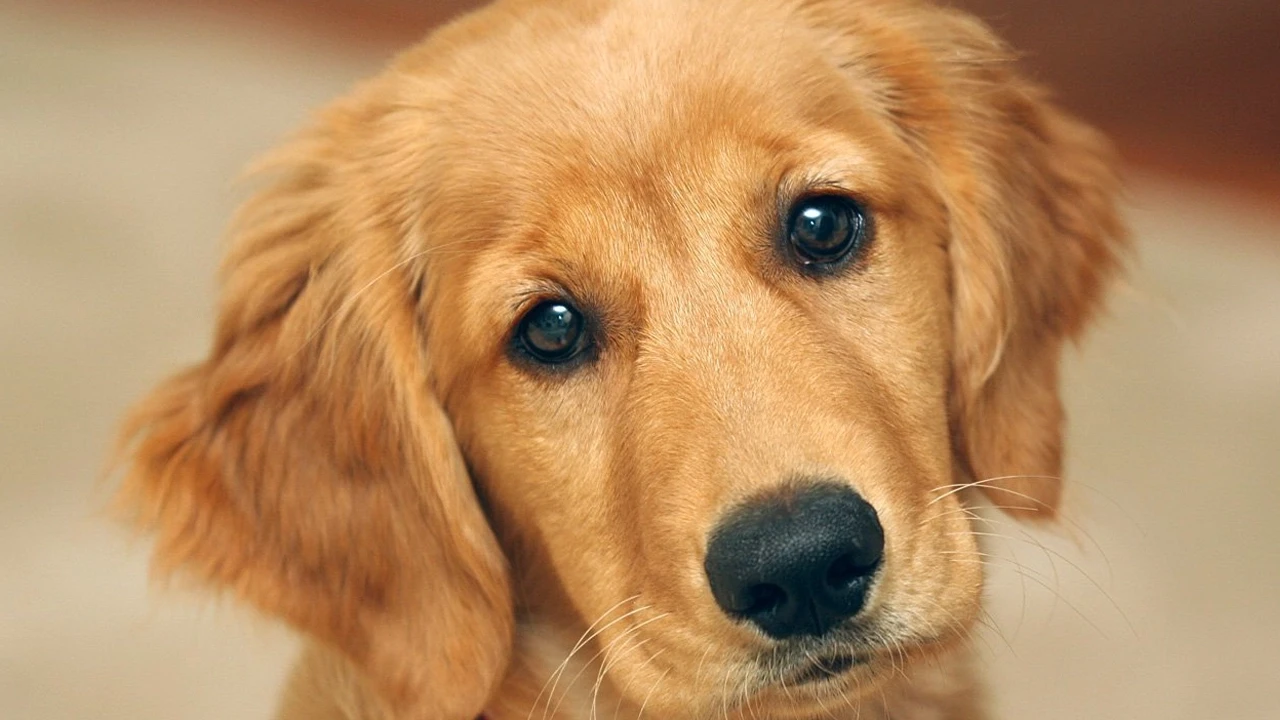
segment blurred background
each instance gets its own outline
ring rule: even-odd
[[[165,374],[203,354],[211,326],[218,238],[239,195],[232,182],[244,165],[357,79],[376,71],[390,55],[469,3],[456,0],[0,0],[0,720],[268,718],[292,649],[287,633],[229,608],[147,588],[145,549],[100,515],[107,490],[96,482],[114,424],[125,407]],[[1273,720],[1279,717],[1280,597],[1280,92],[1280,3],[1268,0],[961,0],[1024,51],[1031,72],[1057,89],[1062,101],[1111,133],[1130,167],[1130,220],[1139,245],[1132,276],[1114,295],[1111,312],[1068,366],[1070,510],[1060,530],[1030,532],[995,524],[990,630],[980,644],[1000,719]]]

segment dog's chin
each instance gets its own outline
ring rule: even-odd
[[[855,667],[868,664],[871,658],[864,654],[842,653],[833,653],[807,662],[788,677],[781,680],[778,684],[795,688],[836,683],[846,679],[853,671]]]
[[[865,697],[881,697],[885,684],[908,675],[916,662],[945,650],[951,643],[942,641],[896,642],[892,648],[806,648],[795,652],[780,664],[774,656],[766,673],[769,678],[746,703],[765,717],[782,719],[824,717],[834,708],[855,705]]]
[[[833,700],[839,702],[861,694],[870,688],[878,687],[882,671],[879,654],[870,652],[833,651],[826,653],[813,653],[786,669],[773,675],[772,681],[758,691],[756,700],[752,704],[764,704],[781,713],[778,717],[807,716],[812,711],[826,706]]]
[[[880,686],[879,673],[870,667],[866,661],[834,657],[823,659],[806,668],[802,668],[792,676],[763,688],[742,703],[746,716],[768,717],[778,720],[807,720],[817,717],[827,717],[834,709],[855,706],[869,691]]]

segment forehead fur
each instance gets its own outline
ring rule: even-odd
[[[755,148],[776,159],[794,151],[798,139],[852,126],[877,149],[896,145],[875,97],[850,85],[848,72],[823,56],[830,38],[796,20],[795,13],[768,4],[723,0],[712,3],[662,0],[655,2],[569,2],[463,21],[399,62],[400,76],[414,79],[398,87],[399,103],[419,112],[431,175],[424,188],[429,206],[483,208],[487,213],[526,218],[558,209],[536,207],[548,199],[547,189],[627,195],[652,190],[678,192],[700,183],[687,174],[729,167],[741,172],[740,152]],[[868,166],[884,159],[866,157]]]

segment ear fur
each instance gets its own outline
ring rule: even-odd
[[[1105,286],[1118,272],[1127,237],[1116,204],[1120,186],[1109,145],[1103,137],[1053,104],[1045,91],[1016,72],[1013,54],[979,21],[963,13],[909,0],[882,1],[808,0],[807,7],[829,27],[858,28],[842,37],[841,65],[860,73],[858,85],[880,103],[904,140],[933,167],[937,187],[949,212],[953,307],[953,382],[951,404],[953,439],[961,474],[978,483],[994,504],[1019,517],[1052,519],[1060,505],[1064,414],[1059,394],[1059,362],[1065,341],[1077,339],[1099,305]]]
[[[1127,236],[1116,205],[1121,189],[1110,147],[1101,135],[1051,103],[1045,91],[1016,73],[1010,53],[977,21],[944,12],[942,25],[951,36],[942,62],[950,64],[952,115],[948,150],[938,160],[944,195],[951,209],[954,336],[952,413],[956,450],[967,471],[994,504],[1019,517],[1051,519],[1060,506],[1064,415],[1059,389],[1059,365],[1065,341],[1077,339],[1098,308],[1106,285],[1117,273]]]
[[[164,577],[178,571],[287,621],[358,669],[390,716],[430,720],[470,720],[479,714],[507,665],[512,637],[512,606],[505,562],[474,493],[447,417],[432,395],[425,341],[415,314],[415,267],[404,259],[402,223],[410,192],[399,179],[372,175],[397,169],[368,159],[382,143],[407,147],[395,114],[407,112],[371,86],[328,112],[317,128],[287,147],[272,162],[279,177],[240,211],[222,272],[222,296],[215,342],[208,359],[163,384],[133,410],[121,435],[129,468],[117,500],[137,524],[155,535],[154,571]]]

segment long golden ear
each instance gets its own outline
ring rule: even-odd
[[[1054,105],[1043,90],[1017,73],[1013,55],[979,20],[960,12],[910,0],[803,0],[814,27],[838,29],[834,46],[839,66],[855,75],[855,84],[895,126],[901,139],[935,171],[935,185],[949,213],[953,306],[952,432],[960,471],[979,483],[995,504],[1020,517],[1053,518],[1061,497],[1063,411],[1059,393],[1059,362],[1065,341],[1078,337],[1099,304],[1105,284],[1116,274],[1127,236],[1115,205],[1120,187],[1107,141]]]
[[[394,183],[364,175],[381,164],[360,161],[374,127],[395,124],[358,102],[332,112],[320,129],[289,147],[280,157],[281,177],[246,206],[235,226],[225,266],[218,328],[209,359],[162,384],[133,411],[122,433],[129,469],[117,500],[139,525],[155,534],[154,570],[163,577],[179,571],[278,617],[347,658],[394,716],[437,720],[473,720],[505,671],[510,652],[513,610],[505,561],[473,491],[447,417],[432,395],[425,340],[416,318],[414,270],[404,260],[401,218],[392,217]]]
[[[1117,274],[1127,235],[1116,206],[1120,188],[1109,143],[1098,133],[1052,104],[1045,91],[1018,74],[1011,53],[977,20],[949,11],[933,10],[922,32],[930,47],[937,75],[932,107],[905,112],[902,119],[919,123],[917,130],[938,169],[939,184],[950,213],[954,327],[952,417],[954,442],[962,467],[998,507],[1023,518],[1053,518],[1060,504],[1064,415],[1059,390],[1059,364],[1065,341],[1077,339],[1099,306],[1107,282]]]

